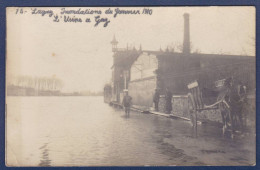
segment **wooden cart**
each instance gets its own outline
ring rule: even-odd
[[[229,116],[230,114],[230,107],[227,101],[226,100],[226,95],[228,94],[229,90],[229,89],[225,87],[226,78],[215,82],[215,86],[218,91],[217,99],[213,104],[207,105],[204,102],[204,100],[202,96],[202,91],[200,88],[198,81],[195,81],[189,84],[188,85],[189,92],[188,95],[189,110],[190,110],[191,119],[193,126],[195,129],[196,137],[197,135],[197,116],[201,111],[206,110],[213,110],[220,109],[222,116],[223,120],[224,119],[223,116]],[[227,122],[223,121],[223,132],[224,134],[227,127]]]

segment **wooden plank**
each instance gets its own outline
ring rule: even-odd
[[[191,119],[177,115],[173,114],[170,114],[170,117],[174,117],[188,121],[191,121]],[[201,121],[197,121],[198,125],[201,125],[203,123]]]
[[[159,112],[151,111],[150,113],[157,115],[166,117],[170,117],[170,115],[168,114],[163,113]]]
[[[195,82],[188,84],[188,89],[191,89],[198,86],[198,82],[196,80]]]

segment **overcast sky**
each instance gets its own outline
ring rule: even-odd
[[[198,49],[202,53],[221,53],[241,55],[255,55],[255,7],[161,7],[159,8],[149,8],[153,10],[152,15],[119,15],[115,18],[104,14],[100,15],[103,17],[109,17],[110,22],[106,28],[101,25],[94,27],[94,23],[67,23],[61,22],[57,23],[53,22],[53,18],[45,17],[38,15],[31,15],[28,8],[27,14],[19,15],[15,14],[16,8],[7,10],[7,69],[7,73],[12,75],[55,76],[63,80],[64,84],[63,91],[77,91],[86,90],[97,91],[102,90],[105,83],[111,80],[112,53],[110,41],[112,40],[114,33],[119,42],[118,47],[126,47],[126,44],[135,45],[138,49],[141,43],[144,50],[159,50],[160,46],[164,49],[169,45],[182,43],[183,39],[183,14],[186,12],[190,14],[190,38],[194,50]],[[59,13],[61,8],[49,8]],[[130,8],[142,10],[144,8]],[[92,20],[94,16],[89,16]],[[80,16],[84,18],[88,16]]]

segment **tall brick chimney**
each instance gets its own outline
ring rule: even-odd
[[[184,13],[184,32],[183,47],[183,53],[185,54],[189,54],[190,52],[190,32],[189,19],[189,15],[188,13]]]

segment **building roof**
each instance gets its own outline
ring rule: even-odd
[[[170,64],[171,63],[176,62],[176,58],[187,60],[188,61],[183,61],[186,62],[188,66],[190,64],[188,63],[192,63],[196,60],[197,61],[210,61],[210,63],[215,63],[216,65],[221,64],[226,61],[228,60],[241,61],[254,61],[256,57],[252,56],[233,55],[223,54],[213,54],[193,53],[187,54],[175,52],[162,51],[142,50],[144,51],[130,50],[124,50],[122,51],[117,51],[114,55],[114,63],[112,67],[117,66],[129,69],[131,66],[140,55],[140,54],[144,53],[148,53],[148,55],[152,54],[156,55],[158,59],[161,59]]]
[[[204,58],[220,58],[224,59],[222,58],[235,59],[246,59],[251,58],[249,57],[256,58],[253,56],[249,56],[237,55],[221,54],[214,54],[198,53],[192,53],[188,54],[173,52],[167,52],[153,51],[155,52],[151,51],[150,52],[150,53],[155,54],[159,57],[166,57],[181,56],[186,57],[184,56],[190,57],[194,57],[203,59]]]
[[[123,67],[127,69],[129,69],[133,63],[138,57],[140,55],[140,51],[132,50],[127,50],[123,51],[118,51],[113,55],[114,59],[114,63],[112,67],[112,68],[116,66]]]

